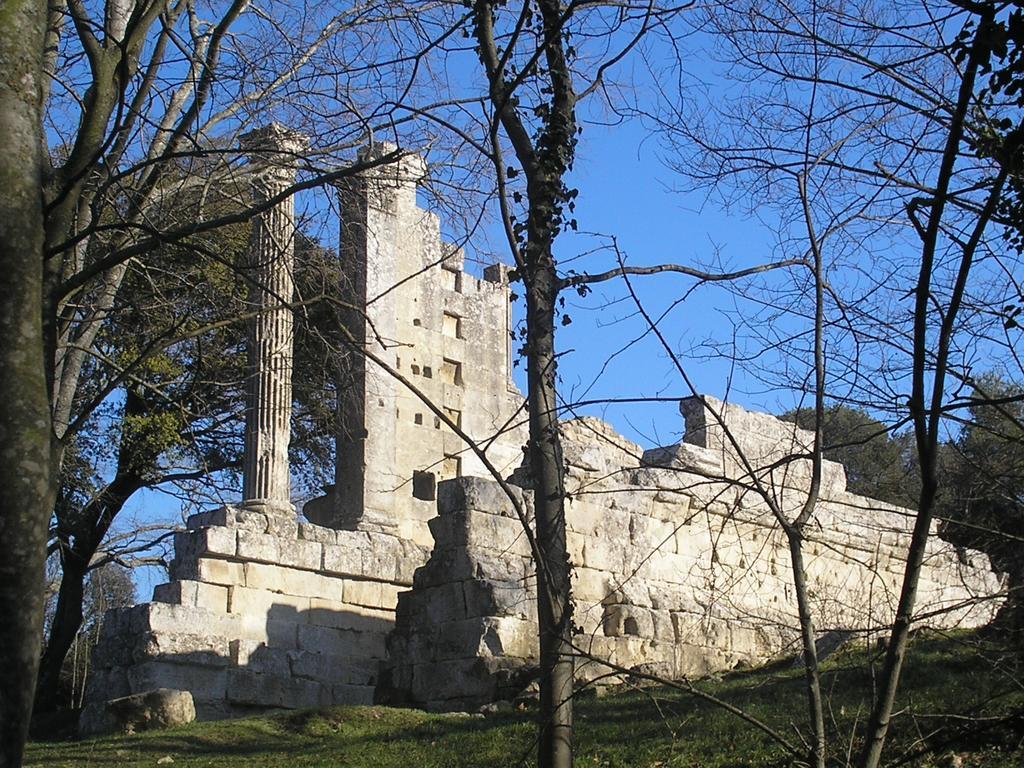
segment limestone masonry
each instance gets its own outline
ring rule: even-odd
[[[170,582],[155,588],[152,602],[107,614],[88,695],[92,703],[158,688],[189,690],[201,719],[258,710],[383,701],[456,711],[515,696],[530,681],[537,661],[535,583],[527,542],[508,499],[463,442],[421,398],[368,357],[352,351],[341,364],[337,471],[334,489],[304,506],[306,522],[298,521],[280,495],[280,471],[263,491],[251,485],[242,504],[192,516],[176,539]],[[755,663],[799,650],[787,542],[761,497],[749,488],[758,483],[791,511],[802,503],[811,475],[806,461],[779,461],[807,447],[811,435],[777,419],[705,397],[682,400],[685,436],[679,445],[644,451],[595,418],[564,422],[568,541],[573,564],[581,680],[608,672],[605,662],[680,678]],[[416,207],[416,184],[426,171],[417,157],[347,180],[338,190],[342,213],[343,295],[356,307],[345,320],[356,341],[415,387],[460,429],[482,445],[530,510],[529,471],[520,466],[525,439],[521,397],[511,382],[508,271],[495,265],[479,280],[463,270],[461,251],[442,242],[437,218]],[[873,633],[890,621],[897,602],[912,518],[908,511],[848,493],[842,466],[825,461],[821,497],[805,548],[818,629]],[[933,536],[921,581],[917,618],[932,626],[977,626],[991,617],[1000,585],[981,554],[959,555]],[[265,223],[287,242],[290,210],[268,212]],[[288,434],[269,428],[270,467]],[[280,324],[264,334],[282,340]],[[246,422],[261,411],[254,401]]]

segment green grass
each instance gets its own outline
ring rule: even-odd
[[[464,766],[514,766],[531,762],[535,735],[533,711],[522,710],[489,717],[442,716],[382,707],[349,707],[214,723],[196,723],[179,729],[77,742],[37,742],[30,745],[26,766],[153,766],[169,755],[176,767],[280,766],[290,768],[350,766],[354,768],[452,768]],[[1024,763],[1024,674],[1011,655],[970,635],[917,639],[905,672],[900,715],[894,722],[887,758],[922,768],[951,766],[955,757],[964,768],[1020,768]],[[581,697],[577,706],[577,765],[598,768],[623,766],[707,768],[778,767],[791,764],[785,752],[765,734],[719,708],[681,692],[660,688],[622,689],[601,698]],[[782,664],[701,683],[701,689],[741,707],[794,742],[807,721],[801,672]],[[857,651],[841,654],[825,666],[824,685],[828,698],[832,753],[840,759],[851,745],[850,731],[865,718],[871,686],[871,663],[880,659]]]

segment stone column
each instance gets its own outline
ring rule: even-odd
[[[405,337],[408,331],[398,327],[400,292],[395,289],[401,279],[413,273],[403,268],[403,252],[419,234],[423,214],[416,206],[417,185],[426,174],[425,160],[411,154],[394,163],[383,164],[337,182],[341,218],[340,245],[342,276],[340,295],[348,308],[341,311],[341,320],[357,345],[386,356],[393,364],[395,349],[382,349],[379,338],[388,343]],[[394,513],[396,489],[403,482],[396,469],[396,413],[399,384],[354,348],[344,349],[339,363],[338,394],[338,425],[335,483],[330,495],[307,503],[302,511],[312,522],[330,527],[392,530],[398,523]],[[359,151],[360,161],[379,159],[395,150],[395,145],[380,142]]]
[[[294,200],[289,197],[261,213],[253,221],[246,274],[249,279],[249,309],[254,315],[248,322],[248,354],[243,471],[243,505],[283,514],[292,514],[288,453],[292,399],[293,331],[292,309],[295,225]],[[242,146],[249,154],[254,171],[252,183],[254,203],[265,202],[294,183],[297,154],[305,148],[304,137],[272,124],[242,136]]]

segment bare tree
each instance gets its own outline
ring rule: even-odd
[[[741,191],[750,203],[774,208],[783,248],[805,251],[819,262],[815,284],[802,287],[775,308],[786,345],[764,333],[761,321],[740,321],[745,332],[768,348],[803,353],[799,340],[813,338],[814,360],[820,359],[819,333],[795,330],[784,318],[815,318],[824,291],[832,307],[822,328],[829,355],[822,374],[794,382],[763,368],[757,375],[770,384],[808,390],[816,400],[820,424],[822,389],[827,382],[831,398],[869,407],[913,428],[921,482],[900,596],[858,765],[874,768],[881,759],[913,621],[921,566],[933,524],[940,481],[939,453],[949,414],[963,408],[960,392],[978,361],[1015,351],[996,342],[1004,306],[1015,298],[1019,261],[1000,247],[996,224],[1018,150],[1013,135],[1000,133],[1009,106],[986,89],[985,75],[998,51],[994,26],[1006,7],[995,2],[964,5],[925,2],[853,9],[843,6],[755,1],[712,10],[705,18],[735,76],[736,100],[723,99],[711,114],[684,107],[656,117],[683,158],[678,165],[696,184]],[[789,185],[797,194],[778,194]]]
[[[535,137],[523,118],[507,66],[510,57],[499,52],[496,16],[500,9],[496,3],[476,2],[473,23],[480,58],[490,83],[489,97],[494,116],[492,144],[496,157],[500,158],[499,124],[508,137],[527,182],[527,221],[511,241],[526,292],[528,391],[530,440],[529,451],[533,480],[537,538],[540,550],[537,564],[541,667],[541,705],[538,765],[558,768],[572,766],[572,700],[574,669],[572,645],[572,612],[569,558],[566,545],[563,462],[557,415],[555,321],[558,281],[552,249],[555,238],[564,225],[563,212],[571,197],[564,179],[572,164],[576,140],[575,89],[565,50],[568,12],[558,1],[539,0],[536,7],[540,17],[536,31],[529,35],[537,43],[525,72],[540,72],[551,95],[546,101]],[[513,51],[524,20],[534,15],[530,3],[523,3],[514,37],[505,51]],[[506,173],[501,160],[495,159],[499,174]]]

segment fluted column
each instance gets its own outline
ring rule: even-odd
[[[249,289],[248,352],[243,470],[243,505],[262,507],[271,512],[292,513],[288,454],[292,397],[293,333],[292,309],[295,225],[294,200],[289,196],[254,218],[246,267]],[[242,147],[249,152],[254,171],[252,180],[254,204],[263,203],[279,194],[294,182],[297,154],[306,146],[303,137],[274,124],[242,136]]]

